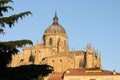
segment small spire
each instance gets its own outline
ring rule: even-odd
[[[58,25],[58,21],[57,12],[55,10],[55,15],[53,19],[53,24],[54,24]]]
[[[57,10],[55,10],[55,17],[57,17]]]
[[[99,53],[99,65],[100,69],[102,69],[101,60],[101,53]]]

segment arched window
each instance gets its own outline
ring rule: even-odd
[[[31,54],[29,58],[29,62],[35,63],[34,62],[34,56],[32,55]]]
[[[49,45],[52,45],[53,41],[51,37],[49,40]]]

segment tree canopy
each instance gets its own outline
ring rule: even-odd
[[[22,12],[18,14],[14,14],[10,16],[6,17],[4,17],[4,13],[7,12],[8,12],[9,8],[10,10],[14,10],[15,9],[11,6],[7,6],[5,5],[9,3],[14,1],[10,0],[0,0],[0,33],[3,33],[5,26],[6,25],[8,25],[11,29],[12,25],[13,27],[15,23],[18,22],[19,18],[22,19],[26,16],[33,13],[29,12],[31,11]]]
[[[6,66],[11,62],[12,58],[12,55],[17,54],[19,52],[18,48],[21,47],[22,47],[27,44],[33,45],[32,41],[30,40],[25,39],[23,40],[7,41],[1,41],[0,44],[0,80],[43,80],[43,76],[46,76],[53,71],[53,67],[52,67],[48,65],[25,65],[13,68],[9,67]],[[6,27],[7,26],[11,28],[13,27],[15,23],[17,23],[19,19],[23,19],[24,17],[30,15],[28,14],[33,14],[30,11],[22,12],[18,14],[14,14],[10,16],[6,17],[4,17],[4,13],[7,12],[8,12],[9,8],[10,10],[14,10],[12,6],[5,6],[9,4],[8,3],[12,2],[13,4],[13,0],[0,0],[0,33],[1,35],[5,33],[4,30]]]
[[[3,70],[5,71],[2,71],[1,69],[0,74],[0,80],[43,80],[44,75],[45,76],[49,76],[47,75],[53,72],[53,67],[52,67],[48,65],[22,65],[22,66],[11,68],[10,67]]]
[[[16,48],[21,47],[22,47],[27,44],[33,45],[32,41],[31,40],[27,40],[28,39],[24,40],[20,40],[12,41],[3,42],[5,41],[0,42],[0,68],[4,68],[8,65],[6,64],[9,64],[12,59],[12,54],[14,54],[18,53],[19,50]],[[6,17],[6,15],[4,18],[4,13],[9,11],[10,8],[10,10],[14,10],[14,9],[11,5],[10,7],[8,3],[12,3],[11,2],[13,3],[13,0],[0,0],[0,34],[4,34],[5,33],[4,30],[6,27],[6,26],[12,28],[15,24],[16,23],[17,23],[19,19],[22,19],[27,16],[33,13],[29,12],[31,11],[22,12],[18,14],[14,14],[10,16]]]

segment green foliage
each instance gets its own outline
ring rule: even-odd
[[[54,68],[48,65],[26,65],[22,66],[13,68],[6,68],[4,71],[0,70],[0,80],[43,80],[43,77],[47,76],[49,73],[52,73],[53,69]]]
[[[0,18],[0,23],[1,27],[5,27],[5,24],[9,25],[10,29],[14,24],[16,22],[18,22],[19,18],[24,19],[22,18],[32,13],[29,11],[26,12],[22,12],[24,13],[17,14],[7,17]]]
[[[44,80],[43,76],[41,75],[40,75],[37,80]]]
[[[18,53],[18,49],[16,48],[21,47],[22,47],[27,44],[33,45],[32,41],[28,40],[18,40],[16,41],[0,42],[0,80],[43,80],[43,77],[46,76],[53,71],[53,68],[51,66],[47,65],[29,65],[17,67],[13,68],[7,67],[7,63],[8,64],[10,63],[12,59],[12,55],[16,54]],[[4,4],[7,4],[11,2],[13,2],[13,0],[0,0],[0,34],[4,34],[4,30],[6,25],[8,25],[11,29],[17,21],[18,22],[19,19],[22,19],[32,13],[29,11],[24,12],[17,14],[12,15],[7,17],[4,17],[4,12],[8,12],[9,8],[10,10],[14,10],[11,6],[7,6]]]
[[[32,45],[33,44],[32,41],[28,40],[19,40],[15,41],[11,41],[5,42],[0,42],[0,68],[2,68],[2,69],[8,66],[6,65],[9,64],[11,62],[12,58],[12,54],[17,54],[17,52],[19,52],[17,48],[17,47],[21,47],[27,44],[31,44]]]
[[[0,33],[2,33],[4,31],[5,25],[8,25],[11,29],[12,25],[13,27],[15,23],[18,22],[19,19],[23,19],[24,17],[30,15],[28,14],[32,14],[30,11],[22,12],[18,14],[16,14],[6,17],[5,18],[3,13],[6,12],[8,12],[9,9],[13,10],[15,9],[11,6],[7,6],[4,4],[8,4],[10,2],[14,2],[11,0],[0,0],[0,30],[1,28]]]
[[[4,45],[9,46],[12,48],[21,47],[23,47],[23,45],[30,44],[32,45],[33,44],[31,40],[15,40],[17,41],[12,41],[4,42],[0,42],[0,46]]]
[[[12,10],[14,9],[10,6],[0,6],[0,13],[1,11],[0,16],[3,16],[3,13],[1,12],[8,12],[8,9],[12,9]]]
[[[17,47],[18,49],[18,47],[22,47],[27,44],[31,44],[32,45],[33,44],[32,41],[28,40],[18,40],[16,41],[12,41],[4,42],[0,42],[0,68],[4,69],[5,67],[6,69],[7,64],[9,64],[10,63],[12,59],[12,55],[17,53],[18,51]],[[19,19],[22,19],[30,14],[32,14],[30,11],[22,12],[18,14],[16,14],[6,17],[4,17],[4,13],[7,12],[8,12],[9,8],[10,10],[14,10],[12,6],[5,6],[9,3],[14,1],[12,0],[0,0],[0,34],[4,34],[4,30],[6,25],[7,25],[11,28],[16,22],[18,22]]]
[[[3,29],[0,29],[0,34],[4,34]]]
[[[0,0],[0,6],[6,4],[10,2],[14,2],[11,0]]]

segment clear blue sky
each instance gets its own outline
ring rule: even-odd
[[[57,14],[59,19],[59,23],[65,28],[68,36],[68,40],[70,49],[81,50],[85,50],[86,47],[89,42],[96,50],[101,53],[102,57],[102,63],[103,69],[111,70],[116,69],[119,73],[120,71],[120,0],[23,0],[14,0],[14,3],[10,4],[14,7],[14,11],[10,11],[7,15],[9,15],[29,10],[33,13],[33,16],[28,16],[22,20],[18,20],[20,21],[12,28],[6,28],[6,33],[4,36],[0,36],[1,41],[15,40],[24,39],[29,39],[33,41],[35,46],[36,42],[37,44],[37,39],[40,43],[42,40],[42,36],[44,32],[45,29],[53,22],[52,20],[55,14],[55,10],[57,10]]]

